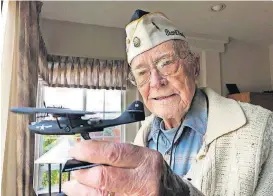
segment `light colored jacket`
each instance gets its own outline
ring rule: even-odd
[[[199,196],[203,195],[210,196],[273,196],[273,126],[273,116],[272,112],[261,107],[225,98],[219,95],[209,88],[200,89],[208,96],[208,123],[203,145],[200,150],[196,158],[192,163],[191,169],[183,179],[189,186],[191,196]],[[135,139],[134,144],[141,146],[147,146],[147,139],[154,116],[152,114],[144,121]]]

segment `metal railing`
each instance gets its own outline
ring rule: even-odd
[[[48,167],[48,195],[51,196],[52,192],[51,177],[51,165],[49,162]],[[58,189],[58,193],[61,193],[62,191],[61,192],[62,188],[62,164],[59,164],[59,176]],[[68,172],[68,182],[70,179],[70,172]]]

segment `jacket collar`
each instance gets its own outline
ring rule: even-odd
[[[238,103],[237,101],[223,97],[218,94],[211,89],[207,88],[202,88],[203,92],[207,95],[208,101],[208,118],[207,131],[205,135],[205,144],[209,144],[216,139],[221,136],[228,133],[236,130],[246,124],[246,117],[242,109]]]
[[[207,129],[204,140],[204,145],[209,145],[213,141],[219,137],[232,131],[236,130],[246,124],[246,118],[244,113],[237,101],[223,97],[218,94],[209,88],[200,88],[206,95],[208,99],[208,118]],[[138,132],[135,139],[134,144],[142,146],[147,146],[147,142],[149,133],[151,129],[152,123],[155,116],[153,115],[148,116],[142,124],[142,126]]]

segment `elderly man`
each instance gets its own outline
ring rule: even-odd
[[[83,141],[71,149],[71,154],[74,158],[84,161],[107,164],[110,166],[100,166],[89,169],[81,170],[74,173],[75,180],[64,184],[64,191],[69,195],[135,195],[140,196],[147,195],[151,196],[164,195],[187,195],[194,196],[209,195],[268,196],[273,194],[273,160],[272,141],[273,121],[271,112],[261,107],[239,102],[222,97],[209,88],[198,89],[195,82],[199,74],[199,57],[189,50],[186,38],[163,13],[148,13],[137,9],[126,29],[127,37],[126,41],[128,62],[131,67],[130,80],[137,86],[146,106],[153,113],[143,123],[135,139],[135,145],[103,142],[97,141]]]

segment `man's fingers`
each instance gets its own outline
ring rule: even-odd
[[[101,190],[86,186],[86,185],[81,184],[78,182],[74,180],[73,181],[69,181],[64,183],[63,188],[63,192],[68,196],[103,196],[107,196],[108,194],[108,192],[104,190]]]
[[[86,140],[75,144],[70,150],[70,156],[78,160],[93,163],[97,163],[106,164],[118,167],[129,168],[134,168],[138,166],[142,161],[145,155],[145,148],[141,148],[130,144],[118,143],[103,142],[99,141]]]
[[[133,173],[136,172],[132,169],[124,169],[115,167],[107,166],[98,166],[90,169],[78,170],[73,172],[73,175],[77,181],[78,181],[82,184],[92,187],[96,189],[106,190],[112,192],[124,193],[128,194],[136,192],[138,187],[136,185],[144,183],[142,182],[138,182],[137,179],[131,179],[137,177],[137,175]]]

